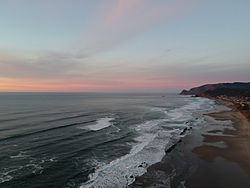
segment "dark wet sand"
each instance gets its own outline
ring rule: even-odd
[[[245,116],[235,109],[228,112],[222,112],[207,114],[209,116],[221,121],[230,120],[233,122],[233,128],[228,125],[221,129],[221,127],[215,123],[210,125],[209,130],[203,129],[193,129],[191,134],[183,138],[172,151],[166,154],[162,161],[148,168],[148,172],[141,177],[137,177],[135,182],[129,187],[163,187],[180,188],[185,186],[187,188],[250,188],[250,125]]]

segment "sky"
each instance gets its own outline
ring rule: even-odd
[[[0,92],[11,91],[15,92],[32,91],[37,92],[41,91],[50,92],[157,92],[178,91],[182,89],[209,83],[243,81],[250,81],[250,0],[244,0],[98,0],[0,0]]]

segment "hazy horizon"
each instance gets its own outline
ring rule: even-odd
[[[245,82],[250,81],[250,47],[250,21],[250,1],[244,0],[235,1],[227,0],[216,1],[206,0],[199,1],[193,0],[168,0],[164,1],[146,0],[111,0],[107,1],[89,0],[56,0],[52,1],[44,0],[1,0],[0,5],[0,92],[93,92],[112,93],[179,92],[183,89],[188,89],[192,87],[210,83],[229,82]]]

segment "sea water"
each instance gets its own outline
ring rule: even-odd
[[[84,93],[1,93],[0,99],[0,187],[12,188],[53,187],[61,187],[65,188],[76,187],[125,187],[133,182],[137,176],[144,174],[149,166],[160,161],[166,153],[165,151],[178,141],[183,135],[183,130],[192,126],[200,126],[203,117],[202,113],[212,110],[214,106],[214,102],[208,99],[185,96],[174,94],[110,94]]]

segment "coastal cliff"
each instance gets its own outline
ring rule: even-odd
[[[232,107],[234,107],[241,111],[247,118],[250,122],[250,82],[237,82],[233,83],[227,83],[209,84],[203,85],[198,87],[192,88],[189,90],[184,90],[179,94],[184,95],[193,95],[199,97],[204,97],[214,99],[218,101],[225,102]]]
[[[190,95],[205,96],[209,97],[209,96],[213,97],[221,95],[234,96],[239,96],[250,97],[250,82],[237,82],[233,83],[224,83],[212,84],[208,84],[197,87],[192,88],[189,90],[184,90],[179,94],[184,95]]]

